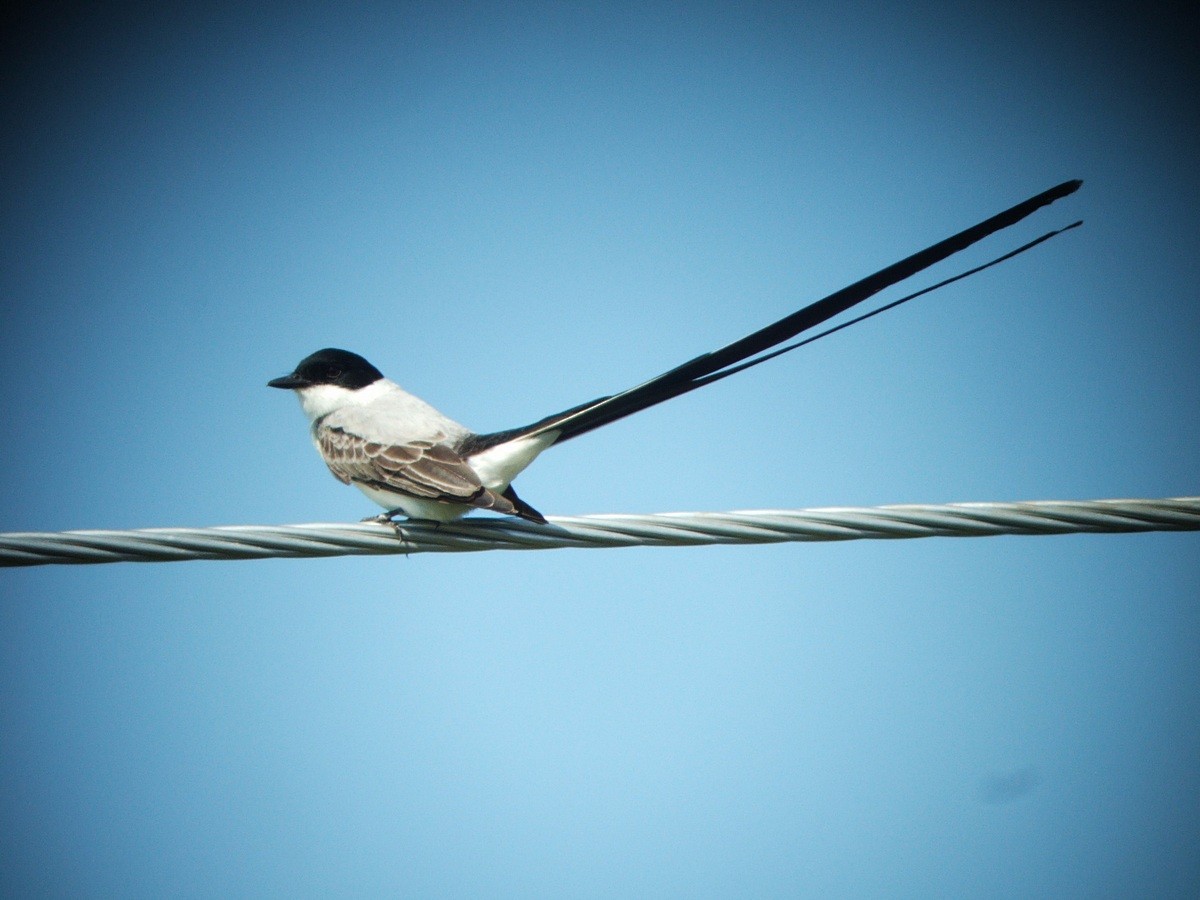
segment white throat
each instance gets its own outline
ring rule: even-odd
[[[298,389],[296,393],[304,413],[311,423],[336,410],[348,407],[369,404],[393,386],[384,378],[362,388],[352,390],[336,385],[320,384]]]

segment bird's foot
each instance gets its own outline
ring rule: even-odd
[[[360,522],[390,526],[402,543],[408,546],[409,542],[403,525],[395,520],[396,516],[405,514],[402,509],[396,509],[373,516],[364,517]],[[405,517],[404,525],[414,524],[424,526],[440,527],[443,523],[437,520],[409,517]]]
[[[405,548],[405,556],[409,555],[407,549],[409,541],[402,525],[394,520],[393,516],[400,512],[397,510],[383,513],[373,516],[364,517],[360,522],[389,526],[394,532],[396,536]]]
[[[374,516],[367,516],[360,520],[363,523],[371,523],[396,526],[396,523],[393,518],[396,512],[380,513]]]

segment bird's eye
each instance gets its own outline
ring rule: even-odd
[[[340,368],[335,366],[329,368],[326,373],[329,380],[335,380],[343,374],[343,370]]]

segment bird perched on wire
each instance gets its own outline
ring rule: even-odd
[[[330,347],[306,356],[290,374],[271,380],[267,386],[295,391],[311,425],[312,438],[331,472],[343,483],[352,484],[386,511],[375,519],[385,522],[398,515],[437,522],[450,521],[478,508],[544,523],[545,517],[517,495],[512,480],[547,448],[758,364],[1018,254],[1080,222],[1046,234],[998,258],[796,343],[778,346],[885,289],[1077,190],[1082,182],[1072,180],[1040,194],[882,270],[718,350],[700,356],[632,388],[579,405],[520,427],[492,433],[475,433],[404,390],[359,354]]]

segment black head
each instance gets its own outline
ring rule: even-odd
[[[283,389],[300,389],[317,385],[334,385],[353,390],[366,386],[384,377],[379,370],[361,356],[348,351],[332,348],[326,348],[313,353],[302,360],[291,374],[270,380],[268,386]]]

